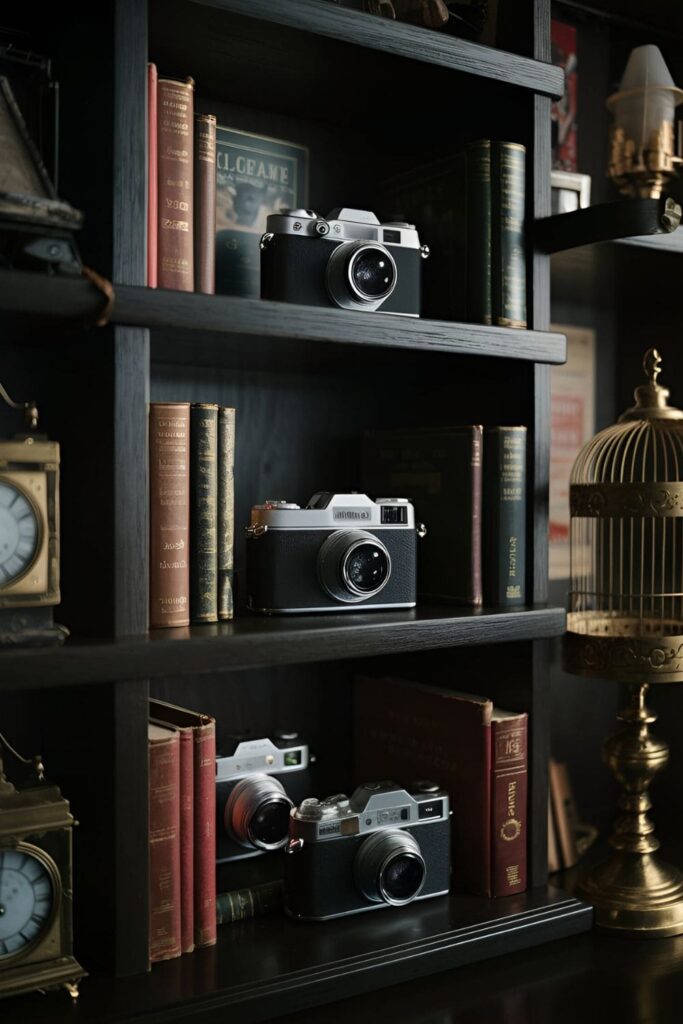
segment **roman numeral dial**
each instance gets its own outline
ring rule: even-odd
[[[8,585],[24,574],[35,559],[38,547],[40,528],[38,518],[33,505],[15,484],[5,479],[0,479],[0,588]]]
[[[51,875],[46,865],[36,857],[23,850],[7,849],[0,851],[0,965],[4,958],[16,955],[35,941],[50,921],[54,902],[54,893]]]

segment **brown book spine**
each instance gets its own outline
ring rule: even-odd
[[[180,758],[179,733],[149,725],[149,836],[150,896],[150,959],[152,963],[181,956],[180,831]]]
[[[181,885],[181,947],[183,953],[193,952],[194,946],[194,764],[194,738],[192,729],[179,729],[180,745],[180,858]]]
[[[472,454],[471,503],[471,571],[472,591],[470,597],[471,605],[476,606],[481,605],[483,598],[482,575],[482,473],[483,431],[479,425],[472,428]]]
[[[551,759],[550,768],[550,786],[556,831],[563,869],[571,868],[577,863],[579,858],[576,841],[576,814],[573,796],[566,766]]]
[[[194,216],[193,176],[194,164],[193,144],[194,128],[194,82],[190,77],[184,82],[159,78],[157,87],[158,201],[159,205],[158,228],[158,287],[163,288],[190,291],[194,291]]]
[[[215,821],[216,787],[216,742],[215,721],[211,721],[195,729],[195,823],[195,947],[215,945],[217,936],[216,895],[216,826]]]
[[[150,408],[149,438],[150,442],[150,627],[189,625],[189,422],[190,410],[189,403],[151,403]]]
[[[498,718],[495,709],[492,720],[491,755],[491,802],[492,816],[491,893],[495,898],[525,891],[527,883],[527,751],[528,717],[525,713]]]
[[[157,109],[158,76],[156,64],[148,63],[148,116],[147,120],[148,170],[147,241],[147,286],[155,288],[157,285],[157,270],[158,254],[157,245],[158,223],[158,182]]]
[[[216,119],[214,115],[195,114],[194,177],[194,247],[195,269],[195,290],[200,293],[215,294],[216,206]]]
[[[548,822],[547,826],[548,830],[547,855],[548,859],[548,872],[553,873],[561,869],[561,864],[557,837],[552,807],[552,799],[550,789],[548,787]]]
[[[235,408],[220,407],[218,417],[218,473],[217,498],[218,595],[218,620],[229,620],[233,618],[234,610],[234,473],[235,451]]]

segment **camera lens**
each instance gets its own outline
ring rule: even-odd
[[[226,832],[231,839],[245,847],[269,850],[281,848],[287,842],[290,811],[293,805],[280,782],[273,777],[263,774],[254,774],[239,781],[229,795],[224,812],[224,824]]]
[[[321,585],[330,597],[345,603],[358,603],[378,594],[385,586],[391,576],[391,560],[387,548],[374,534],[360,530],[340,530],[329,535],[321,546],[318,555],[318,574]]]
[[[356,856],[354,867],[356,884],[366,898],[374,902],[385,902],[392,905],[403,905],[418,897],[426,881],[426,866],[417,841],[408,831],[389,829],[371,834],[362,844]]]
[[[394,262],[389,257],[386,251],[380,248],[368,247],[360,250],[350,263],[349,270],[350,277],[357,291],[371,299],[377,299],[386,296],[393,289],[396,275]]]

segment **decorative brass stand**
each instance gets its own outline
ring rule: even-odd
[[[615,851],[609,860],[592,871],[581,883],[579,893],[595,906],[596,926],[649,936],[675,935],[683,932],[683,873],[653,856],[660,844],[654,833],[654,826],[648,816],[651,805],[648,790],[653,778],[668,762],[668,745],[651,735],[649,727],[657,718],[644,704],[649,684],[634,684],[629,687],[630,704],[617,716],[626,726],[604,743],[604,757],[614,775],[625,788],[617,803],[622,815],[617,818],[610,844]]]

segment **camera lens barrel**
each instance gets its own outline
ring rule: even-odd
[[[386,586],[391,574],[391,558],[385,545],[372,533],[360,530],[339,530],[329,535],[321,546],[318,555],[318,577],[323,588],[332,599],[348,603],[358,603],[376,595]]]
[[[396,828],[371,834],[362,844],[356,855],[354,866],[355,881],[358,888],[366,898],[374,902],[383,902],[396,906],[405,905],[417,897],[424,887],[427,871],[417,840],[408,832]]]
[[[279,780],[265,774],[256,774],[246,777],[236,783],[229,796],[224,809],[224,825],[227,835],[234,841],[243,846],[263,850],[275,850],[283,847],[288,839],[289,817],[293,805]]]
[[[349,309],[376,310],[393,292],[397,283],[398,273],[395,261],[388,249],[376,242],[350,241],[341,244],[332,251],[327,265],[326,278],[328,292],[337,306]]]

